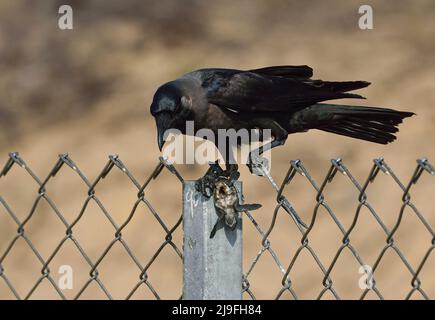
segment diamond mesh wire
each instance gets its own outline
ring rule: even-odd
[[[135,284],[124,298],[129,299],[139,290],[145,290],[157,299],[162,298],[148,272],[166,246],[175,253],[182,265],[182,252],[173,240],[173,235],[176,230],[181,229],[182,216],[181,211],[175,224],[169,225],[156,210],[144,193],[150,186],[151,181],[158,178],[163,170],[169,171],[179,183],[183,183],[183,178],[173,165],[161,158],[154,170],[142,183],[136,179],[118,156],[111,156],[95,180],[90,180],[67,154],[61,155],[47,176],[41,180],[17,153],[11,153],[0,174],[0,180],[14,167],[18,167],[37,185],[36,196],[28,214],[22,220],[12,209],[0,193],[0,203],[6,216],[0,217],[0,219],[11,219],[17,228],[12,238],[3,246],[7,249],[0,253],[0,280],[16,299],[30,299],[42,284],[47,281],[61,299],[67,299],[50,269],[54,260],[60,253],[67,243],[71,243],[86,263],[89,273],[87,279],[75,294],[74,299],[81,299],[92,284],[96,284],[108,299],[114,299],[114,294],[107,288],[98,270],[116,244],[120,244],[127,255],[136,267],[137,279]],[[422,175],[435,176],[434,167],[425,159],[417,160],[417,165],[410,179],[404,184],[383,158],[374,159],[373,166],[364,182],[360,184],[341,159],[331,160],[331,166],[321,183],[317,183],[306,166],[299,160],[292,161],[282,182],[279,186],[266,169],[262,168],[266,178],[276,192],[276,203],[270,224],[264,230],[249,211],[244,213],[262,239],[255,256],[245,267],[242,281],[244,294],[251,299],[256,299],[256,294],[251,285],[253,271],[265,254],[269,254],[281,276],[281,288],[273,298],[280,299],[288,292],[293,299],[298,299],[299,295],[293,284],[293,271],[303,252],[307,252],[313,259],[315,266],[322,276],[322,287],[316,298],[323,299],[328,292],[337,299],[347,298],[336,289],[333,273],[345,251],[349,252],[358,265],[363,267],[367,265],[366,257],[361,254],[351,240],[354,231],[360,220],[362,209],[366,208],[383,234],[384,242],[372,266],[366,289],[362,290],[359,298],[365,299],[370,292],[380,299],[384,299],[382,291],[377,285],[376,279],[379,266],[389,252],[394,253],[412,278],[406,299],[414,298],[418,292],[423,299],[430,299],[420,275],[427,266],[435,245],[435,235],[429,217],[430,212],[421,212],[413,202],[411,196],[414,186],[419,182]],[[311,219],[307,227],[300,226],[296,220],[292,219],[300,234],[300,242],[287,244],[297,249],[289,261],[282,260],[272,245],[271,236],[275,231],[278,215],[284,214],[290,218],[296,211],[285,195],[286,188],[294,181],[297,176],[301,176],[315,192]],[[161,243],[149,259],[144,261],[138,257],[123,235],[123,231],[131,222],[141,204],[147,208],[165,235]],[[121,224],[117,224],[113,216],[105,206],[95,188],[115,169],[120,170],[137,190],[137,196],[127,216]],[[88,191],[77,215],[70,222],[57,205],[47,190],[47,186],[60,171],[62,167],[66,167],[77,175]],[[75,231],[93,202],[113,229],[113,237],[101,250],[96,259],[92,259]],[[41,251],[28,234],[27,229],[30,221],[35,218],[36,209],[43,200],[63,225],[64,235],[46,257]],[[28,292],[20,294],[11,278],[4,262],[16,247],[18,240],[23,240],[41,266],[39,276]],[[387,175],[402,194],[400,210],[396,214],[394,226],[389,229],[367,195],[367,191],[375,182],[380,172]],[[416,265],[410,262],[394,237],[404,224],[403,216],[409,212],[415,216],[431,240],[427,244],[427,249]],[[329,204],[324,192],[336,177],[338,173],[343,174],[351,187],[357,191],[356,207],[351,224],[347,226]],[[313,229],[319,222],[319,209],[324,209],[338,229],[341,235],[341,242],[330,262],[324,261],[310,242]],[[181,198],[178,193],[171,196]]]
[[[78,300],[94,281],[109,300],[114,298],[99,276],[98,268],[116,243],[120,243],[137,268],[137,283],[131,290],[125,299],[129,299],[141,286],[145,286],[157,300],[161,298],[148,276],[147,271],[165,247],[170,246],[182,262],[182,253],[172,240],[172,234],[180,226],[182,219],[181,213],[175,225],[169,226],[165,223],[145,196],[145,191],[152,180],[157,178],[161,172],[165,168],[182,180],[180,176],[173,166],[161,159],[152,174],[141,184],[131,173],[121,160],[116,156],[111,156],[101,172],[94,181],[90,181],[67,154],[62,154],[48,175],[42,181],[17,153],[11,153],[8,160],[0,174],[3,178],[14,165],[21,167],[36,183],[38,187],[37,195],[28,215],[21,221],[1,195],[0,202],[17,226],[16,234],[0,257],[0,277],[17,299],[29,299],[46,278],[62,300],[67,298],[51,275],[50,264],[68,240],[72,243],[89,266],[89,278],[79,290],[74,298]],[[148,261],[143,262],[138,259],[122,234],[123,229],[130,223],[140,204],[145,205],[149,210],[165,233],[165,237],[160,246]],[[121,225],[117,224],[100,199],[95,190],[97,186],[114,168],[121,170],[138,190],[137,198],[128,216]],[[46,187],[64,165],[68,167],[76,173],[88,189],[86,198],[76,218],[69,222],[46,191]],[[95,261],[91,259],[74,233],[74,229],[84,216],[91,201],[96,204],[112,227],[114,232],[113,238],[102,251]],[[44,257],[26,233],[26,227],[30,220],[34,217],[35,211],[40,201],[45,201],[54,212],[65,228],[65,235],[48,257]],[[8,276],[8,271],[4,268],[2,263],[11,252],[19,239],[23,239],[32,252],[41,264],[41,274],[30,290],[25,296],[21,296]]]
[[[365,299],[370,290],[380,299],[385,299],[380,290],[376,285],[376,271],[389,250],[394,252],[406,268],[412,278],[409,287],[409,292],[404,299],[410,299],[418,291],[424,299],[430,299],[423,287],[422,282],[419,277],[435,246],[435,234],[426,216],[422,214],[411,200],[411,189],[419,180],[423,173],[434,176],[435,172],[434,168],[427,159],[417,160],[417,166],[412,176],[407,184],[402,183],[394,172],[383,158],[374,159],[373,167],[364,183],[360,184],[345,165],[341,159],[333,159],[328,172],[320,185],[315,181],[301,161],[297,160],[292,161],[287,173],[284,178],[282,183],[279,187],[265,168],[260,168],[277,193],[276,205],[271,222],[267,230],[262,230],[250,212],[246,212],[248,217],[262,237],[261,247],[244,275],[243,284],[243,289],[252,299],[256,298],[254,293],[250,288],[249,278],[253,270],[264,254],[269,253],[282,275],[282,286],[275,298],[280,299],[286,291],[295,299],[299,298],[292,284],[292,271],[302,252],[307,251],[314,260],[323,277],[322,284],[323,288],[318,294],[317,299],[322,299],[328,291],[337,299],[347,298],[339,295],[335,288],[331,274],[344,251],[348,250],[359,265],[365,269],[367,265],[363,258],[351,242],[351,235],[358,223],[363,207],[367,208],[384,234],[385,244],[378,254],[371,270],[367,270],[366,288],[362,292],[360,299]],[[389,229],[369,201],[366,192],[370,185],[374,183],[380,171],[389,176],[400,189],[403,195],[401,200],[402,204],[393,228]],[[413,267],[395,241],[394,236],[402,225],[405,208],[410,208],[432,240],[427,245],[427,251],[420,259],[419,264]],[[358,191],[357,205],[352,222],[349,227],[345,227],[343,223],[328,204],[323,191],[335,178],[338,171],[347,177],[351,186]],[[341,244],[333,258],[331,263],[322,262],[319,256],[310,244],[310,234],[319,219],[319,208],[324,208],[340,231],[342,235]],[[274,230],[278,214],[282,211],[286,212],[293,220],[300,232],[300,242],[295,253],[286,267],[280,260],[272,246],[269,237]],[[305,178],[316,193],[313,210],[309,226],[305,228],[298,224],[290,213],[296,212],[284,194],[284,189],[295,179],[296,173]]]

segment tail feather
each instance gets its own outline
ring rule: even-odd
[[[357,99],[367,99],[363,96],[358,94],[343,92],[339,92],[337,96],[338,97],[333,99],[337,99],[346,98]]]
[[[316,129],[341,135],[382,144],[386,144],[392,142],[397,139],[394,133],[399,131],[398,126],[404,119],[415,114],[411,112],[396,111],[392,109],[373,107],[352,106],[328,104],[317,104],[303,110],[296,114],[290,122],[295,121],[299,124],[303,123],[304,129]]]
[[[377,143],[382,144],[387,144],[394,141],[397,138],[394,136],[391,138],[384,137],[374,136],[369,133],[365,133],[357,132],[355,130],[348,128],[344,127],[330,128],[324,127],[326,128],[321,128],[320,130],[345,136]]]
[[[357,138],[367,140],[384,144],[394,141],[396,138],[391,132],[381,131],[371,126],[364,126],[357,122],[342,121],[337,123],[335,129],[342,132],[345,134],[350,133],[355,134]]]
[[[352,117],[348,117],[348,118],[347,122],[352,123],[358,123],[363,126],[372,127],[379,130],[388,132],[393,133],[398,132],[399,130],[395,125],[387,122],[375,121],[365,120],[367,119],[362,118]]]
[[[329,81],[315,80],[311,80],[310,83],[315,86],[320,86],[318,87],[326,88],[333,92],[346,92],[361,89],[366,87],[370,85],[372,83],[365,81]]]

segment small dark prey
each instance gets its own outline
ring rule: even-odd
[[[210,129],[215,133],[217,148],[218,136],[218,129],[256,129],[260,131],[264,129],[271,129],[273,140],[257,149],[259,155],[269,149],[284,144],[289,134],[316,129],[337,134],[381,144],[388,144],[396,139],[395,135],[402,120],[413,115],[413,113],[378,107],[369,107],[320,103],[324,101],[346,98],[365,99],[360,95],[349,92],[366,87],[371,83],[363,81],[325,81],[311,79],[313,72],[309,66],[273,66],[245,71],[232,69],[215,68],[201,69],[188,73],[177,79],[164,84],[155,93],[151,107],[151,113],[156,119],[158,145],[161,151],[164,144],[165,131],[172,128],[177,129],[186,135],[186,121],[194,121],[195,131],[205,128]],[[231,147],[227,145],[226,150],[219,150],[225,161],[228,171],[235,162]]]
[[[236,229],[239,212],[256,210],[260,208],[261,204],[242,204],[242,197],[238,192],[234,184],[240,174],[236,171],[224,172],[216,160],[215,163],[211,163],[209,169],[204,176],[204,177],[197,181],[196,186],[197,190],[202,192],[203,195],[207,198],[213,197],[215,208],[218,215],[218,219],[215,224],[210,234],[210,238],[213,238],[222,222],[230,229],[232,230]],[[304,224],[299,217],[295,217],[300,224],[304,225]]]

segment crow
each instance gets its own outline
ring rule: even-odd
[[[158,146],[162,151],[166,129],[176,129],[186,135],[186,121],[194,121],[195,133],[200,129],[211,129],[215,135],[219,135],[218,129],[254,129],[260,131],[270,128],[273,140],[259,148],[258,155],[269,149],[284,144],[289,134],[315,129],[381,144],[387,144],[395,140],[399,125],[403,119],[415,115],[413,113],[384,108],[320,103],[325,101],[345,98],[365,99],[363,96],[349,92],[366,87],[371,83],[364,81],[325,81],[312,79],[313,71],[308,65],[301,66],[274,66],[248,70],[217,68],[207,68],[190,72],[175,80],[166,83],[159,87],[154,95],[150,110],[156,121]],[[223,156],[228,170],[235,161],[229,145],[223,150],[219,150]]]

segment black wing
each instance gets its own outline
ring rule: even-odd
[[[304,66],[279,66],[245,71],[229,69],[204,69],[199,71],[203,80],[202,84],[209,102],[236,112],[253,112],[294,111],[322,101],[344,98],[363,98],[362,96],[346,92],[368,86],[368,82],[359,81],[343,82],[332,82],[308,79],[312,73],[311,68]]]
[[[313,70],[311,67],[304,65],[300,66],[275,66],[256,69],[249,70],[249,72],[256,73],[263,76],[278,76],[286,78],[295,79],[310,79],[313,75]]]

